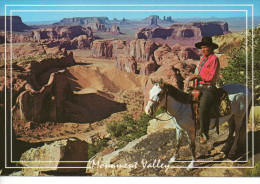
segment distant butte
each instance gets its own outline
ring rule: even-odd
[[[28,26],[22,22],[22,21],[21,17],[17,16],[6,16],[6,31],[10,31],[11,30],[11,26],[10,24],[12,20],[12,31],[18,31],[16,32],[27,30],[33,29],[29,26]],[[1,22],[0,26],[0,30],[5,30],[5,16],[0,16],[0,22]]]

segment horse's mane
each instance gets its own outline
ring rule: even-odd
[[[168,95],[169,95],[175,99],[175,100],[180,102],[183,103],[187,104],[191,104],[191,101],[192,97],[190,93],[187,93],[175,87],[170,84],[166,83],[164,83],[164,88],[167,89],[168,93]]]

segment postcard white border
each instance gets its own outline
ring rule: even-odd
[[[242,11],[246,12],[246,72],[246,84],[248,84],[248,44],[247,46],[248,40],[247,41],[248,31],[248,10],[10,10],[11,12],[11,16],[12,16],[12,12],[50,12],[57,11],[55,12],[74,11],[92,11],[113,12],[117,11],[118,12],[123,11],[123,12],[127,11],[128,12],[145,11],[149,12],[149,11],[153,12],[158,11],[156,12],[167,11]],[[145,7],[154,6],[160,6],[164,7],[169,6],[219,6],[221,7],[226,6],[251,6],[252,10],[252,29],[254,25],[253,20],[253,4],[249,5],[248,4],[242,5],[209,5],[211,4],[203,5],[198,4],[194,5],[184,5],[186,4],[180,5],[148,5],[142,4],[144,5],[5,5],[5,79],[6,79],[6,44],[6,7],[11,6],[67,6],[100,6],[98,7],[107,6],[113,6],[111,7],[118,6],[147,6]],[[252,98],[252,167],[244,167],[246,168],[250,168],[254,167],[254,111],[254,98]],[[226,162],[238,162],[236,161],[194,161],[197,162],[210,162],[214,163],[219,162],[223,163]],[[243,167],[193,167],[196,168],[245,168]],[[12,161],[12,135],[11,137],[11,163],[16,163],[22,161]],[[6,122],[6,84],[6,80],[5,81],[5,120]],[[6,148],[5,152],[6,164],[5,166],[7,166],[7,144],[5,141],[5,148]],[[246,129],[248,129],[248,114],[249,112],[247,110],[246,115],[246,121],[247,125]],[[10,54],[11,60],[11,64],[12,62],[12,33],[11,36],[11,56]],[[88,161],[59,161],[62,162],[90,162]],[[26,161],[29,162],[55,162],[53,161]],[[248,151],[248,134],[246,134],[247,144],[247,153]],[[59,167],[62,168],[82,168],[82,167]],[[11,79],[12,77],[12,63],[10,67]],[[11,18],[11,34],[12,32],[12,17]],[[10,104],[12,104],[12,89],[11,92],[11,100]],[[173,168],[188,168],[186,167],[170,167]],[[6,134],[7,132],[6,127],[7,127],[5,122],[5,132]],[[191,162],[189,161],[175,161],[178,162]],[[248,104],[248,96],[246,100],[247,106]],[[247,157],[247,161],[241,161],[244,162],[248,162],[248,152]],[[253,79],[252,81],[252,86],[254,86]],[[253,44],[253,35],[252,37],[252,46]],[[12,115],[11,117],[11,125],[12,125]],[[12,126],[9,126],[11,127],[11,135],[12,133]],[[23,168],[25,167],[14,167],[17,168]],[[253,66],[253,58],[252,60],[252,68]],[[5,167],[8,168],[15,168],[13,167]],[[41,168],[39,167],[32,167],[33,168]],[[51,167],[43,167],[46,168],[53,168]],[[252,75],[253,76],[254,76],[253,72],[255,72],[253,70]],[[253,97],[254,92],[253,90],[252,95]],[[253,54],[253,48],[252,50],[252,56]],[[12,87],[12,81],[11,83],[11,89]],[[245,92],[248,94],[248,91]],[[26,167],[26,168],[30,168],[30,167]],[[87,168],[88,167],[84,167],[83,168]]]

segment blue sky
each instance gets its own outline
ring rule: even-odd
[[[68,17],[81,17],[102,16],[106,16],[110,19],[116,18],[120,19],[124,18],[131,19],[142,19],[154,14],[158,15],[162,18],[164,16],[172,16],[173,19],[188,18],[208,18],[215,17],[219,18],[240,17],[245,17],[247,10],[248,16],[252,16],[252,7],[247,5],[253,4],[254,8],[254,16],[260,16],[260,0],[220,0],[216,1],[210,0],[156,0],[130,0],[126,1],[120,0],[112,0],[108,1],[102,0],[97,1],[95,0],[41,0],[0,0],[0,15],[5,15],[5,5],[46,5],[44,6],[7,6],[7,15],[17,15],[21,16],[24,22],[47,21],[56,21]],[[77,6],[45,6],[47,5],[79,5]],[[98,5],[96,6],[85,6],[87,5]],[[121,6],[111,6],[113,5],[123,5]],[[108,6],[100,6],[102,5],[110,5]],[[147,6],[149,5],[156,5],[154,6]],[[131,5],[133,6],[126,6]],[[179,6],[184,5],[186,6]],[[242,5],[244,6],[237,6]]]

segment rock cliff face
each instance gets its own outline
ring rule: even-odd
[[[127,45],[125,41],[119,40],[95,40],[91,46],[91,52],[93,57],[98,58],[116,58],[118,54],[119,55],[121,54],[126,55],[129,53]]]
[[[111,32],[114,34],[121,34],[120,29],[117,25],[113,25],[111,29]]]
[[[72,18],[65,18],[63,19],[59,22],[52,24],[55,26],[60,26],[60,25],[65,26],[69,26],[76,25],[74,26],[81,25],[85,25],[92,22],[98,22],[102,24],[104,24],[109,20],[108,17],[76,17]]]
[[[86,23],[85,27],[90,27],[93,32],[104,31],[102,32],[107,31],[107,29],[104,24],[103,24],[96,22],[92,22],[87,24]]]
[[[88,87],[84,90],[76,93],[73,88],[74,84],[71,78],[72,74],[66,68],[75,64],[72,53],[67,55],[54,58],[48,58],[37,61],[33,61],[28,64],[23,65],[19,64],[15,69],[19,66],[25,71],[19,76],[15,77],[16,81],[13,80],[13,85],[17,85],[13,89],[17,89],[17,93],[13,93],[15,104],[13,108],[13,115],[15,120],[19,119],[25,121],[15,121],[13,126],[15,131],[24,126],[21,122],[32,122],[36,123],[45,122],[68,122],[89,123],[101,120],[108,117],[113,113],[120,111],[125,110],[125,105],[115,101],[113,96],[102,91]],[[105,83],[109,86],[106,77]],[[93,82],[94,79],[89,81]],[[116,90],[115,88],[110,90]]]
[[[228,24],[224,22],[208,22],[204,23],[200,22],[193,22],[195,23],[183,24],[174,24],[171,26],[167,28],[153,28],[155,29],[149,28],[139,28],[135,36],[136,39],[149,39],[154,38],[171,39],[190,38],[195,37],[206,36],[210,36],[221,35],[229,33],[228,26]]]
[[[223,35],[229,33],[230,33],[228,27],[228,23],[224,22],[206,22],[204,23],[200,22],[195,22],[190,25],[197,27],[201,30],[201,35],[204,36],[208,36]]]
[[[242,32],[232,33],[231,33],[224,35],[215,36],[212,38],[214,43],[218,44],[219,46],[219,48],[215,51],[222,54],[226,54],[232,50],[232,49],[237,47],[241,44],[242,40],[246,37],[246,32],[244,31],[240,31]]]
[[[141,64],[140,70],[140,74],[143,75],[149,75],[154,72],[158,69],[158,65],[152,60],[149,61]]]
[[[74,26],[66,27],[62,26],[58,26],[56,27],[46,28],[42,28],[35,30],[32,31],[32,37],[33,41],[40,42],[48,47],[56,47],[69,49],[73,49],[80,48],[78,49],[86,48],[90,47],[90,46],[94,39],[93,37],[93,33],[90,28],[85,28],[81,26]]]
[[[139,40],[134,40],[130,42],[130,56],[134,57],[137,60],[145,61],[149,61],[153,56],[154,51],[159,48],[159,45],[152,41],[147,41],[143,39],[137,39]]]
[[[7,32],[6,34],[7,38],[6,39],[7,43],[11,42],[14,43],[19,43],[32,41],[32,39],[31,35],[21,34],[14,34],[13,32],[12,36],[10,32]],[[5,32],[0,32],[0,44],[5,43]]]
[[[66,27],[62,26],[58,26],[56,27],[46,28],[42,28],[35,30],[32,31],[32,36],[35,41],[38,41],[46,39],[55,40],[64,38],[67,39],[71,39],[71,40],[81,35],[85,35],[89,37],[93,37],[93,34],[91,30],[87,28],[85,28],[81,26],[74,26]]]
[[[126,72],[137,74],[138,72],[137,67],[137,63],[133,58],[133,57],[126,56],[122,55],[124,56],[118,56],[116,61],[116,65],[117,69],[124,71],[128,71]]]
[[[36,55],[51,54],[57,54],[55,55],[63,54],[66,49],[65,50],[60,48],[61,47],[55,46],[51,47],[51,48],[45,44],[36,43],[26,42],[28,43],[17,44],[13,44],[12,51],[12,59],[16,59],[20,60],[21,58],[25,60],[27,59],[30,60]],[[4,62],[5,56],[5,49],[4,45],[0,45],[0,60],[3,60]],[[6,59],[9,60],[10,60],[11,56],[11,52],[9,47],[6,48],[8,48],[6,52]]]
[[[17,16],[6,16],[6,31],[11,31],[10,29],[11,21],[12,23],[12,31],[20,32],[21,31],[28,30],[32,29],[32,28],[23,23],[21,17]],[[0,30],[5,30],[5,16],[0,16],[0,22],[1,22],[0,26]]]

